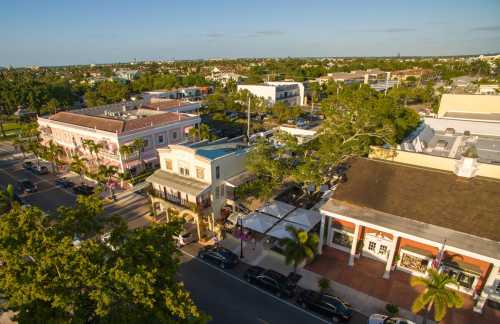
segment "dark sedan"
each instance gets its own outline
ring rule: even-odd
[[[57,186],[63,188],[70,188],[74,187],[75,184],[72,182],[64,178],[59,178],[55,180],[56,187]]]
[[[302,307],[310,310],[319,314],[327,317],[331,319],[335,322],[344,321],[348,321],[352,316],[353,312],[349,304],[346,303],[339,298],[326,294],[321,294],[315,291],[309,290],[304,290],[297,299],[298,304]]]
[[[219,267],[223,269],[227,268],[231,268],[237,265],[239,261],[238,256],[234,253],[226,248],[214,246],[207,246],[199,251],[198,256],[199,258],[207,261],[219,266]]]
[[[37,191],[37,186],[27,179],[23,179],[23,180],[18,181],[17,186],[17,191],[22,194],[23,193],[32,193]]]
[[[267,270],[261,267],[256,266],[252,266],[245,272],[244,277],[248,282],[256,285],[275,294],[279,297],[286,297],[290,298],[294,296],[297,285],[297,281],[298,282],[302,276],[295,273],[291,273],[287,276],[273,270]]]
[[[83,184],[81,184],[81,185],[73,187],[73,190],[75,194],[83,195],[88,196],[93,194],[94,192],[94,188],[90,186]]]

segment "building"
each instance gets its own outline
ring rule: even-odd
[[[425,117],[422,124],[399,145],[399,150],[423,154],[430,155],[453,159],[460,159],[463,154],[468,150],[474,150],[480,163],[500,164],[500,120],[496,122],[488,121],[479,121],[458,119]]]
[[[294,106],[299,105],[303,102],[304,98],[304,91],[303,87],[299,86],[300,83],[296,82],[268,82],[258,85],[238,85],[237,87],[238,91],[247,90],[255,96],[263,98],[269,105],[273,105],[278,102],[281,102],[289,106]]]
[[[152,186],[152,204],[157,217],[168,221],[175,216],[182,217],[188,222],[196,224],[199,238],[208,232],[214,232],[216,228],[216,223],[222,220],[225,210],[231,210],[235,205],[234,189],[243,183],[246,178],[245,165],[245,160],[248,150],[248,144],[242,141],[242,137],[231,139],[225,138],[210,142],[204,141],[193,143],[170,145],[164,148],[158,149],[161,168],[151,175],[147,180]]]
[[[140,107],[144,109],[151,109],[151,110],[167,112],[167,111],[174,112],[193,113],[197,113],[202,106],[199,101],[190,102],[192,101],[173,99],[163,99],[159,98],[151,97],[147,103],[143,103]]]
[[[500,224],[498,218],[500,214],[500,182],[496,179],[471,175],[468,168],[475,163],[474,158],[465,158],[465,161],[454,161],[455,171],[439,169],[439,161],[431,167],[408,163],[399,163],[380,160],[358,159],[352,161],[343,181],[337,187],[330,200],[321,207],[322,219],[320,233],[327,232],[326,238],[321,235],[320,250],[332,249],[348,255],[348,265],[355,267],[359,264],[366,264],[366,259],[383,264],[380,276],[389,281],[394,272],[402,272],[414,276],[426,276],[432,266],[458,280],[459,286],[450,288],[457,289],[475,302],[474,311],[482,313],[486,301],[500,303]],[[409,284],[404,291],[413,292]],[[436,156],[428,159],[442,159]],[[337,263],[330,267],[339,267]],[[400,292],[405,288],[400,285]]]
[[[248,78],[246,76],[242,75],[216,67],[214,67],[211,72],[209,76],[206,77],[206,79],[217,82],[220,82],[224,87],[231,81],[235,82],[237,84],[243,81]]]
[[[374,83],[370,84],[370,87],[373,89],[378,92],[384,92],[389,90],[390,89],[399,85],[399,81],[397,80],[386,80],[384,81],[377,81]]]
[[[430,78],[433,76],[434,72],[432,69],[414,68],[412,69],[399,70],[390,72],[390,79],[392,80],[403,81],[407,81],[408,78],[412,78],[416,79],[425,80]]]
[[[443,118],[450,118],[457,119],[481,121],[496,122],[500,121],[500,96],[490,95],[443,94],[441,99],[438,113],[438,117]]]
[[[147,91],[142,94],[143,100],[149,101],[153,98],[162,99],[181,99],[196,100],[200,100],[204,98],[213,91],[212,87],[208,86],[192,86],[194,87],[177,88],[179,89],[161,90]]]
[[[385,78],[386,72],[382,71],[378,69],[369,69],[367,70],[357,70],[349,72],[341,72],[329,73],[325,76],[318,78],[317,81],[321,84],[331,81],[340,82],[346,83],[344,84],[363,83],[368,84],[381,78]]]
[[[139,76],[139,72],[138,70],[124,69],[120,69],[115,72],[115,74],[118,79],[126,81],[130,81],[135,79]]]
[[[104,146],[98,154],[100,163],[117,167],[122,171],[128,170],[134,173],[138,172],[142,166],[153,166],[159,164],[156,149],[167,146],[169,144],[185,141],[187,132],[201,122],[199,116],[189,114],[141,108],[142,102],[126,102],[71,111],[59,112],[48,117],[38,117],[38,123],[41,133],[42,141],[45,143],[51,140],[62,147],[68,159],[75,154],[95,161],[95,156],[86,149],[83,144],[85,140],[91,140]],[[131,144],[135,139],[143,139],[145,145],[141,153],[142,162],[137,151],[129,156],[120,155],[120,147]]]
[[[500,93],[500,85],[496,84],[480,84],[479,87],[477,94],[488,95],[495,95]]]

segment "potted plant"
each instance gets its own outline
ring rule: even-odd
[[[399,313],[399,307],[397,305],[393,304],[387,304],[386,307],[386,311],[389,316],[394,317],[398,315]]]

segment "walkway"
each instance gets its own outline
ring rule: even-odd
[[[331,248],[325,247],[322,255],[318,257],[312,263],[305,267],[305,269],[321,275],[335,282],[345,285],[358,291],[389,303],[397,304],[402,308],[407,310],[411,309],[411,305],[418,294],[419,290],[414,288],[409,285],[410,275],[400,271],[391,272],[390,280],[382,279],[386,264],[364,257],[355,260],[353,267],[348,266],[348,254],[344,252]],[[452,324],[464,323],[462,324],[479,323],[500,323],[500,312],[492,309],[485,306],[485,311],[482,315],[472,312],[473,302],[471,296],[463,295],[465,303],[463,309],[449,311],[445,319],[442,323]]]

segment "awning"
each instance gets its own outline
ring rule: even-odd
[[[202,193],[211,187],[210,185],[194,179],[185,177],[172,173],[161,170],[157,170],[150,176],[145,180],[148,182],[154,184],[158,184],[169,188],[178,191],[190,194],[196,196]]]
[[[269,237],[270,236],[280,239],[285,238],[292,238],[292,237],[291,233],[287,230],[287,227],[291,226],[298,230],[302,230],[307,232],[308,230],[306,227],[299,224],[286,221],[281,221],[281,222],[277,224],[271,229],[266,233]]]
[[[226,185],[232,187],[238,187],[256,177],[255,176],[255,175],[247,171],[244,171],[226,180]]]
[[[144,163],[147,163],[152,162],[158,160],[158,157],[156,156],[152,156],[154,157],[151,157],[143,159]]]
[[[285,220],[291,222],[299,224],[303,226],[309,230],[313,228],[317,224],[321,221],[321,217],[322,217],[320,213],[316,211],[300,208],[294,210],[286,216]]]
[[[282,218],[288,214],[296,208],[295,206],[279,201],[276,200],[265,205],[258,209],[259,212],[274,216],[280,218]]]
[[[257,212],[249,213],[247,218],[243,219],[243,227],[256,231],[260,233],[264,233],[270,229],[275,223],[279,221],[279,219],[275,217],[261,213]]]

